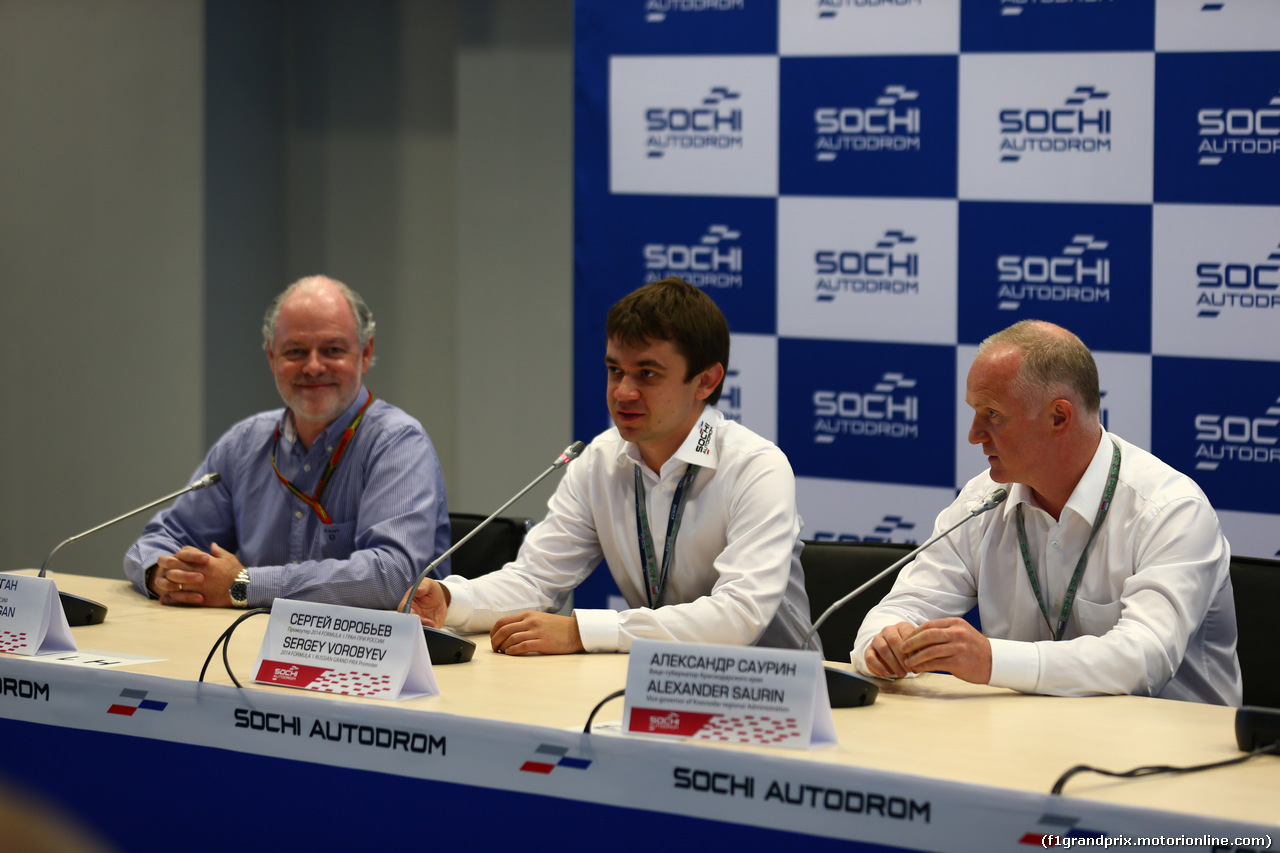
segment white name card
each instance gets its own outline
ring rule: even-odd
[[[39,652],[73,651],[77,648],[58,594],[52,579],[4,573],[0,577],[0,652],[24,655],[33,655]]]
[[[270,620],[254,672],[255,681],[322,692],[395,700],[438,695],[439,691],[430,663],[420,622],[416,615],[343,606],[277,599],[273,606]]]
[[[707,644],[695,644],[641,640],[633,643],[630,653],[623,727],[628,733],[671,736],[720,742],[808,749],[837,742],[821,657],[817,652]]]

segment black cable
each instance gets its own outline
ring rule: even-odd
[[[584,729],[584,734],[590,734],[592,721],[596,715],[607,702],[625,695],[625,689],[620,689],[608,695],[595,706],[591,712],[586,722]]]
[[[222,632],[213,645],[202,667],[198,681],[203,682],[209,664],[221,644],[223,651],[224,668],[237,688],[243,688],[241,684],[236,678],[230,667],[227,652],[231,635],[240,624],[252,616],[270,612],[270,608],[253,608],[244,613]]]
[[[1121,772],[1111,771],[1086,765],[1078,765],[1065,772],[1054,785],[1051,791],[1051,795],[1061,795],[1063,787],[1070,778],[1080,772],[1091,772],[1117,778],[1136,778],[1165,773],[1178,774],[1195,772],[1238,764],[1260,755],[1269,754],[1280,754],[1280,743],[1272,743],[1241,756],[1223,761],[1187,767],[1180,767],[1165,765],[1144,766]]]

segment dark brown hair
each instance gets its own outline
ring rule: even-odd
[[[643,286],[619,300],[609,311],[606,321],[606,338],[630,347],[643,347],[656,340],[670,341],[688,364],[685,382],[719,362],[727,371],[730,345],[729,330],[725,317],[713,300],[700,289],[677,277],[669,277]],[[719,399],[723,385],[723,378],[706,400],[709,405],[714,405]]]

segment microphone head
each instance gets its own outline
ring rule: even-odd
[[[576,441],[563,451],[553,465],[556,468],[560,467],[577,458],[585,449],[586,443],[580,440]]]
[[[998,487],[993,489],[985,495],[981,502],[975,506],[971,513],[973,515],[984,513],[994,508],[1007,499],[1008,495],[1008,491],[1002,487]]]
[[[200,489],[207,488],[217,483],[222,479],[220,474],[216,472],[211,472],[200,478],[197,482],[193,484],[193,489]]]

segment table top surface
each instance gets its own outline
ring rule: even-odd
[[[1234,708],[1132,696],[1069,698],[1025,695],[934,674],[883,684],[878,700],[872,706],[832,710],[839,744],[805,752],[746,746],[716,747],[751,751],[1037,793],[1048,793],[1061,774],[1080,763],[1117,771],[1145,765],[1199,765],[1241,756],[1234,739]],[[471,663],[435,667],[439,696],[393,703],[397,707],[558,728],[581,728],[592,708],[608,694],[625,686],[629,656],[620,654],[509,657],[491,652],[486,635],[476,635],[477,651]],[[168,607],[139,595],[126,581],[61,574],[54,578],[61,590],[93,598],[110,608],[104,624],[72,629],[79,649],[165,658],[124,668],[131,671],[194,681],[215,640],[240,613],[224,609]],[[1068,795],[1115,803],[1268,824],[1280,824],[1280,756],[1263,756],[1239,765],[1192,774],[1123,780],[1091,774],[1078,775],[1065,787]],[[233,635],[228,656],[238,679],[247,686],[269,618],[260,615],[244,622]],[[207,681],[231,685],[219,656],[210,666]],[[602,709],[596,723],[620,719],[623,705],[620,699]],[[388,703],[350,697],[333,697],[346,701]],[[249,689],[290,690],[254,684]]]

